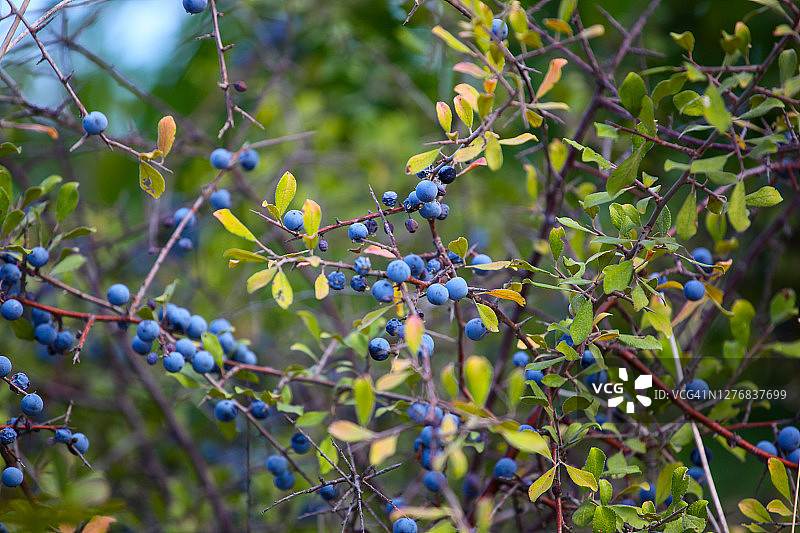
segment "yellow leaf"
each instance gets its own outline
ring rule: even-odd
[[[463,83],[455,86],[454,91],[459,95],[463,97],[470,105],[474,111],[478,111],[478,100],[479,92],[475,88],[467,84]]]
[[[498,332],[498,320],[495,313],[489,306],[476,302],[475,304],[477,308],[479,315],[485,326],[489,331],[494,332]]]
[[[534,135],[530,133],[524,133],[515,137],[507,139],[503,139],[498,142],[502,145],[520,145],[532,140],[534,141],[538,141],[538,138]]]
[[[452,124],[452,112],[449,106],[444,102],[439,101],[436,105],[437,115],[440,125],[446,133],[450,132]]]
[[[449,46],[455,50],[466,53],[471,53],[468,47],[462,43],[455,37],[442,27],[438,25],[432,29],[432,33],[441,39]]]
[[[176,124],[174,118],[168,115],[161,119],[158,124],[158,148],[163,155],[165,158],[171,150],[173,144],[176,136]]]
[[[499,298],[513,301],[517,303],[521,306],[525,306],[526,302],[524,298],[517,292],[512,290],[506,289],[497,289],[493,290],[479,293],[477,294],[486,294],[494,296]]]
[[[466,162],[471,160],[478,156],[483,150],[486,144],[482,138],[477,138],[471,142],[468,146],[457,150],[453,156],[454,162]]]
[[[245,226],[233,215],[229,209],[221,209],[214,212],[213,214],[223,225],[227,231],[239,237],[243,238],[252,242],[256,242],[255,236],[251,233],[249,229]]]
[[[548,18],[543,21],[546,26],[551,29],[560,33],[566,34],[571,36],[573,32],[571,28],[567,23],[560,19],[556,19]]]
[[[471,395],[476,404],[481,407],[485,404],[491,387],[493,371],[492,365],[485,357],[474,355],[467,357],[464,368],[465,382],[467,389]]]
[[[555,58],[550,61],[549,67],[542,83],[536,93],[536,98],[538,99],[545,95],[561,78],[561,69],[567,64],[567,60],[562,58]]]
[[[283,215],[294,196],[296,191],[296,180],[291,172],[286,171],[279,181],[276,190],[275,204],[279,213],[278,218],[279,218]]]
[[[464,97],[458,94],[454,99],[454,106],[457,114],[463,123],[471,130],[473,121],[473,109]]]
[[[251,294],[257,290],[266,286],[271,282],[277,271],[277,269],[273,267],[259,271],[249,277],[246,283],[247,287],[247,291]]]
[[[320,300],[325,298],[329,293],[329,284],[327,278],[324,274],[319,274],[315,281],[315,295],[316,299]]]
[[[413,355],[416,355],[419,350],[422,335],[424,331],[424,325],[421,319],[418,315],[412,315],[406,320],[405,327],[405,339]]]
[[[400,371],[398,372],[391,372],[380,377],[376,382],[375,389],[381,391],[388,391],[394,389],[405,381],[413,372],[407,371]]]
[[[165,189],[165,181],[162,175],[153,167],[148,163],[140,159],[139,164],[139,177],[140,187],[154,198],[159,198]]]
[[[288,309],[293,301],[293,291],[287,277],[283,272],[279,270],[274,279],[272,286],[272,291],[273,297],[281,308]]]
[[[408,161],[406,167],[406,174],[415,174],[425,169],[435,161],[439,153],[439,149],[435,149],[430,151],[418,154],[411,157]]]
[[[375,441],[371,444],[369,458],[371,464],[376,466],[383,462],[388,458],[393,456],[396,452],[397,436],[389,436]]]
[[[328,428],[328,432],[332,437],[345,442],[358,442],[372,438],[375,434],[368,429],[360,426],[352,422],[343,420],[339,420],[332,423]]]
[[[466,62],[460,62],[453,66],[453,71],[464,73],[470,75],[479,79],[484,79],[490,75],[482,68],[472,63]]]
[[[486,134],[486,157],[489,168],[494,171],[498,170],[503,165],[503,156],[502,149],[496,137],[492,134],[488,132]]]

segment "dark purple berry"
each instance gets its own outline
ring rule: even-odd
[[[419,225],[418,224],[414,219],[407,219],[405,222],[405,226],[406,228],[409,233],[413,233],[417,231]]]

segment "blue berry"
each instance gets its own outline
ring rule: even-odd
[[[796,464],[800,463],[800,449],[797,449],[793,451],[787,456],[787,460],[791,462]]]
[[[494,19],[492,23],[491,33],[496,36],[499,40],[503,40],[507,37],[508,33],[508,27],[506,23],[501,19]]]
[[[527,424],[521,424],[518,429],[518,432],[529,431],[535,431],[533,427]]]
[[[21,272],[18,266],[14,264],[6,263],[0,270],[0,278],[6,286],[12,285],[18,281],[21,277]]]
[[[432,356],[434,352],[434,342],[432,337],[427,334],[423,334],[421,337],[420,347],[419,347],[417,355],[421,358],[425,356]]]
[[[40,324],[49,322],[51,319],[51,314],[48,312],[37,308],[33,308],[31,314],[32,320],[34,325],[38,325]]]
[[[21,409],[23,413],[29,416],[35,415],[39,413],[43,410],[43,401],[41,397],[37,394],[33,393],[34,394],[29,394],[23,397],[21,401]]]
[[[239,162],[243,169],[247,171],[252,171],[258,165],[260,158],[258,152],[252,149],[246,149],[240,153],[239,158]]]
[[[330,288],[334,290],[340,290],[344,289],[346,278],[342,272],[336,271],[328,274],[327,278]]]
[[[74,433],[72,437],[72,445],[76,450],[82,454],[84,454],[88,451],[90,443],[88,438],[82,433]]]
[[[698,378],[692,380],[686,384],[685,388],[686,396],[689,400],[698,401],[707,400],[710,390],[709,385],[703,380]]]
[[[193,357],[197,350],[196,346],[193,341],[187,338],[181,338],[175,343],[175,347],[176,351],[180,353],[185,359],[189,359]]]
[[[380,280],[372,285],[371,292],[372,295],[378,302],[387,303],[392,301],[394,297],[394,287],[388,280]]]
[[[474,318],[467,322],[465,329],[465,333],[467,337],[474,341],[478,341],[483,339],[488,333],[488,330],[480,318]]]
[[[196,224],[196,216],[193,214],[191,214],[191,209],[186,207],[178,208],[173,215],[173,219],[172,221],[174,226],[178,226],[181,222],[185,218],[190,216],[185,226],[185,229],[192,229]]]
[[[696,262],[701,264],[702,270],[708,273],[712,272],[714,263],[712,255],[709,250],[703,247],[695,248],[691,253],[692,257]]]
[[[366,279],[360,275],[356,275],[351,278],[350,283],[351,288],[355,291],[360,292],[364,292],[366,289]]]
[[[207,322],[202,316],[198,315],[192,315],[186,329],[186,334],[192,339],[200,339],[202,335],[207,329]]]
[[[202,374],[212,371],[215,365],[215,361],[213,356],[209,352],[202,350],[195,354],[191,362],[193,370],[198,373]]]
[[[0,378],[4,377],[10,373],[12,369],[12,364],[9,358],[5,356],[0,356]]]
[[[459,277],[455,277],[446,282],[445,286],[448,291],[448,295],[451,300],[457,301],[463,298],[467,295],[468,291],[468,286],[466,282],[463,278]]]
[[[310,450],[311,446],[311,442],[306,436],[301,433],[296,433],[292,435],[290,443],[292,448],[296,453],[301,454],[305,454]]]
[[[283,221],[284,225],[288,229],[292,231],[303,231],[304,225],[303,217],[303,213],[299,210],[290,210],[285,213]]]
[[[438,440],[436,436],[436,432],[434,426],[425,426],[422,430],[420,434],[420,440],[421,444],[427,448],[432,448],[438,446]]]
[[[491,263],[492,259],[488,255],[484,254],[478,254],[473,257],[471,264],[474,266],[477,265],[482,265]],[[474,268],[475,273],[482,276],[487,275],[491,272],[480,268]]]
[[[382,361],[389,357],[391,347],[390,343],[385,339],[381,337],[372,339],[369,343],[368,348],[369,355],[376,361]]]
[[[13,375],[10,379],[11,383],[14,387],[10,387],[11,391],[15,391],[15,386],[18,390],[26,391],[29,387],[30,381],[26,374],[21,372]]]
[[[2,481],[2,484],[8,487],[16,487],[22,484],[24,478],[23,473],[20,469],[12,466],[5,468],[0,476],[0,481]]]
[[[449,293],[447,289],[443,284],[436,283],[429,286],[427,292],[427,298],[430,303],[434,305],[442,305],[447,302],[449,297]]]
[[[418,533],[418,528],[416,524],[413,519],[406,517],[401,517],[393,524],[392,529],[392,533]]]
[[[795,426],[786,426],[780,430],[777,441],[779,446],[784,452],[791,452],[800,447],[800,432]]]
[[[415,189],[417,200],[423,203],[430,202],[436,199],[438,195],[438,188],[434,182],[429,180],[422,180],[417,185]]]
[[[512,362],[515,366],[520,367],[524,367],[529,363],[530,359],[529,355],[523,351],[517,351],[512,357]]]
[[[66,428],[60,428],[55,431],[54,438],[55,441],[65,443],[69,443],[73,438],[71,429]]]
[[[690,454],[690,458],[691,462],[698,466],[702,465],[699,449],[695,448]],[[708,462],[711,463],[713,457],[710,448],[704,446],[705,455]]]
[[[431,274],[435,274],[436,273],[440,270],[442,266],[440,261],[436,259],[432,259],[427,262],[426,266],[426,270]]]
[[[183,6],[186,12],[192,14],[197,14],[202,12],[206,9],[208,1],[206,0],[183,0]]]
[[[639,500],[642,504],[647,501],[655,503],[656,493],[655,487],[653,484],[649,484],[649,489],[641,488],[638,493]]]
[[[404,499],[400,497],[398,497],[388,501],[386,504],[386,514],[389,515],[394,511],[409,506]]]
[[[177,244],[179,249],[185,252],[191,251],[193,248],[193,242],[190,238],[184,237],[180,239],[179,240]]]
[[[585,350],[580,360],[580,366],[584,369],[588,368],[593,365],[596,361],[593,353],[589,350]]]
[[[420,209],[420,214],[423,218],[430,219],[437,218],[441,215],[442,211],[442,205],[437,201],[425,202]]]
[[[232,153],[226,149],[222,148],[218,148],[213,151],[210,156],[209,160],[212,166],[216,169],[222,170],[226,169],[230,166],[232,158]]]
[[[395,207],[398,199],[398,194],[394,191],[385,191],[382,196],[382,203],[388,207]]]
[[[127,286],[123,284],[114,284],[107,290],[107,300],[113,305],[121,306],[127,304],[130,298],[130,292]]]
[[[229,422],[234,420],[238,414],[238,410],[236,404],[231,400],[223,399],[215,405],[214,411],[215,417],[222,422]]]
[[[256,400],[251,402],[249,406],[249,410],[254,417],[258,419],[265,419],[270,415],[271,411],[268,405],[264,402],[260,400]]]
[[[692,301],[698,301],[702,299],[705,295],[705,287],[703,283],[697,280],[691,280],[685,283],[683,291],[685,296],[687,300]]]
[[[415,191],[412,191],[407,198],[403,201],[403,205],[404,209],[408,212],[412,212],[420,207],[422,203],[418,197]]]
[[[562,341],[566,342],[567,346],[574,347],[574,342],[571,336],[567,334],[565,334],[560,337],[556,343],[557,347]]]
[[[687,470],[687,474],[699,484],[702,486],[706,484],[706,480],[705,473],[702,467],[697,466],[693,466]]]
[[[49,253],[46,248],[39,246],[33,248],[31,252],[27,257],[28,264],[35,268],[39,268],[45,265],[49,260]]]
[[[82,121],[82,125],[85,132],[89,135],[97,135],[103,132],[108,127],[108,119],[102,112],[94,111],[87,114]]]
[[[230,192],[225,189],[220,189],[212,193],[209,199],[211,207],[216,210],[225,209],[229,209],[231,205],[231,197]]]
[[[267,470],[273,474],[274,476],[278,476],[286,472],[287,472],[288,462],[285,457],[280,455],[274,454],[268,457],[266,462],[266,466]]]
[[[49,324],[40,324],[34,328],[34,336],[35,340],[44,345],[48,345],[52,344],[55,340],[57,336],[57,331],[53,325]]]
[[[777,455],[777,449],[770,441],[763,440],[756,444],[757,448],[769,454],[773,455]]]
[[[441,209],[440,214],[435,218],[438,220],[445,220],[449,214],[450,209],[448,204],[444,203],[440,203]]]
[[[447,165],[440,168],[437,174],[439,181],[444,184],[449,184],[453,182],[456,178],[456,170],[451,166]]]
[[[17,436],[17,432],[13,428],[9,427],[6,427],[0,430],[0,443],[5,444],[11,444],[16,440]]]
[[[406,281],[411,277],[411,269],[405,261],[398,259],[390,262],[386,269],[387,276],[391,281],[399,283]]]
[[[157,322],[153,320],[144,320],[138,324],[137,329],[137,336],[143,341],[148,342],[152,342],[157,338],[160,331],[160,328]]]
[[[361,242],[368,237],[369,231],[363,223],[357,222],[352,224],[348,228],[348,236],[352,242]]]
[[[23,306],[18,300],[14,299],[7,299],[0,307],[0,315],[5,319],[10,321],[14,321],[18,319],[22,316],[23,312]]]
[[[185,363],[184,357],[178,352],[172,352],[163,359],[163,365],[166,371],[171,373],[175,373],[180,372],[183,367]]]
[[[157,353],[153,352],[152,352],[147,355],[146,360],[147,364],[152,366],[156,364],[157,363],[159,358]]]
[[[446,486],[447,482],[446,478],[442,472],[435,471],[431,470],[426,473],[423,478],[423,483],[427,489],[433,492],[439,492]]]
[[[479,476],[473,473],[469,473],[465,478],[462,484],[462,491],[465,496],[470,499],[475,498],[480,494],[482,486],[481,480]]]
[[[541,370],[535,370],[531,369],[526,371],[525,376],[525,381],[534,381],[538,386],[542,387],[542,382],[544,375]]]
[[[74,335],[71,331],[67,330],[63,330],[57,334],[56,340],[53,343],[53,348],[57,351],[63,352],[71,349],[75,340]]]
[[[223,318],[219,318],[212,320],[208,327],[209,332],[215,335],[232,329],[231,323],[227,320]]]
[[[318,489],[320,496],[323,500],[330,501],[336,499],[338,496],[338,486],[333,484],[329,484],[323,486]]]
[[[239,344],[236,348],[233,354],[232,359],[235,361],[250,365],[255,365],[258,363],[257,358],[254,352],[250,350],[248,346],[244,344]]]
[[[371,268],[371,262],[369,258],[365,256],[359,256],[354,262],[354,269],[356,273],[363,276],[367,275]]]
[[[152,341],[148,342],[144,341],[139,337],[135,336],[131,343],[132,349],[137,353],[141,355],[147,355],[150,351],[152,347]]]
[[[497,462],[493,470],[493,474],[495,478],[504,480],[513,479],[517,470],[517,464],[512,458],[504,457]]]
[[[396,336],[400,327],[403,326],[399,319],[395,318],[391,318],[393,319],[388,320],[386,324],[385,329],[386,333],[392,336]]]
[[[427,414],[428,406],[418,402],[410,405],[407,410],[407,414],[411,420],[420,423],[426,418]]]
[[[218,336],[218,340],[223,350],[226,354],[230,354],[236,347],[236,340],[231,332],[227,331]]]
[[[287,471],[274,478],[274,483],[276,487],[281,490],[287,490],[291,489],[295,482],[295,478],[293,474]]]

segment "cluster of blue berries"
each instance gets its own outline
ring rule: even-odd
[[[285,456],[274,454],[268,457],[266,463],[266,468],[274,477],[274,485],[281,490],[288,490],[292,488],[295,482],[295,477],[288,469],[289,464]],[[301,433],[295,433],[291,438],[290,444],[293,451],[298,454],[307,454],[311,447],[311,443],[309,439]],[[320,495],[326,500],[331,500],[336,498],[338,494],[337,486],[329,484],[324,486],[319,489]]]
[[[780,430],[777,440],[777,447],[771,441],[763,440],[757,443],[756,447],[761,450],[772,455],[778,456],[778,448],[786,454],[786,459],[791,462],[796,463],[800,462],[800,430],[793,426],[786,426]]]
[[[228,169],[234,161],[234,154],[228,150],[223,148],[217,148],[210,154],[209,161],[213,168],[220,170]],[[239,155],[237,159],[238,162],[245,171],[253,171],[259,162],[259,153],[252,149],[244,149]]]

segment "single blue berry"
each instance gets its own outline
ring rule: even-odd
[[[411,212],[421,207],[422,203],[418,197],[415,191],[412,191],[408,196],[403,202],[403,207],[407,212]]]
[[[55,340],[57,336],[57,330],[53,325],[49,324],[40,324],[34,328],[34,337],[37,342],[46,346],[52,344]]]
[[[191,214],[191,209],[186,207],[178,208],[173,215],[172,221],[174,226],[178,226],[181,222],[185,218],[189,217],[185,226],[184,229],[192,229],[196,224],[196,216],[193,214]]]
[[[440,214],[436,217],[438,221],[439,220],[444,220],[448,217],[450,209],[448,204],[445,203],[441,203],[441,210]]]
[[[426,356],[432,356],[434,352],[434,342],[432,337],[428,334],[422,334],[421,339],[420,346],[417,354],[419,358]]]
[[[147,355],[146,360],[147,364],[152,366],[156,364],[157,363],[159,358],[157,353],[153,352],[152,352]]]
[[[251,402],[248,408],[251,413],[255,418],[260,419],[265,419],[270,415],[271,411],[269,406],[264,402],[260,400],[255,400]]]
[[[648,484],[649,488],[647,489],[641,487],[638,493],[640,503],[642,504],[647,501],[655,503],[656,493],[655,486],[652,484]]]
[[[398,283],[407,281],[411,276],[411,269],[405,261],[398,259],[390,262],[386,269],[387,277],[392,281]]]
[[[228,354],[232,353],[236,346],[236,341],[232,333],[227,331],[218,336],[218,340],[220,345],[225,353]]]
[[[286,472],[288,467],[288,462],[286,458],[280,455],[272,454],[267,458],[266,465],[267,470],[275,476],[278,476]]]
[[[202,334],[206,331],[208,326],[206,320],[202,316],[198,315],[192,315],[186,329],[186,334],[192,339],[196,340],[201,338]]]
[[[393,511],[401,509],[409,506],[404,499],[399,497],[389,500],[386,504],[386,514],[390,516]]]
[[[183,367],[185,363],[184,357],[178,352],[172,352],[163,359],[163,365],[166,371],[171,373],[175,373],[180,372]]]
[[[348,228],[348,236],[352,242],[361,242],[368,237],[369,231],[363,223],[357,222],[352,224]]]
[[[82,433],[74,433],[72,437],[72,445],[75,449],[82,454],[84,454],[88,451],[90,443],[88,438]]]
[[[383,361],[389,357],[391,347],[390,343],[385,339],[381,337],[371,339],[368,345],[368,350],[370,357],[377,361]]]
[[[43,399],[37,394],[33,393],[27,395],[22,398],[21,403],[21,409],[23,413],[29,416],[35,415],[39,413],[43,410]]]
[[[436,471],[431,470],[426,473],[423,478],[423,483],[427,489],[433,492],[439,492],[447,485],[447,481],[445,476],[442,472]]]
[[[137,336],[143,341],[147,342],[151,342],[155,340],[160,332],[160,328],[157,322],[153,320],[144,320],[138,324],[137,329]]]
[[[197,14],[202,12],[206,9],[208,2],[207,0],[183,0],[183,6],[186,12],[190,14]]]
[[[85,132],[89,135],[97,135],[102,133],[108,126],[108,119],[102,112],[94,111],[87,114],[82,121],[82,125]]]
[[[215,335],[232,329],[231,323],[227,320],[223,318],[218,318],[213,320],[212,320],[208,327],[209,332]]]
[[[696,465],[701,466],[702,464],[699,449],[695,448],[690,455],[690,461]],[[704,445],[704,449],[707,461],[711,463],[713,457],[710,448]]]
[[[526,352],[522,351],[516,351],[512,357],[512,363],[517,367],[523,367],[527,365],[530,361],[530,357]]]
[[[5,468],[0,476],[0,480],[2,484],[8,487],[16,487],[22,484],[24,478],[23,473],[20,469],[12,466]]]
[[[709,273],[715,269],[713,267],[714,263],[713,258],[711,253],[708,249],[703,247],[695,248],[691,253],[692,257],[701,267],[704,272]]]
[[[291,446],[294,451],[299,454],[305,454],[310,450],[311,446],[311,442],[306,436],[301,433],[295,433],[291,438]]]
[[[480,318],[475,318],[468,321],[465,327],[465,333],[470,340],[477,341],[481,340],[488,334],[488,330]]]
[[[449,293],[447,289],[443,284],[436,283],[429,286],[427,292],[427,298],[430,303],[434,305],[442,305],[447,302],[449,297]]]
[[[426,269],[430,274],[434,274],[438,272],[441,268],[442,266],[440,261],[436,259],[430,259],[427,263],[426,265]]]
[[[471,264],[474,266],[477,265],[483,265],[491,263],[492,259],[488,255],[484,254],[478,254],[473,257]],[[487,275],[492,271],[479,268],[474,268],[475,273],[482,276]]]
[[[448,292],[448,295],[451,300],[457,301],[463,298],[467,295],[468,291],[468,286],[466,282],[463,278],[459,277],[455,277],[446,282],[445,286]]]
[[[215,366],[215,361],[213,356],[207,351],[203,350],[196,353],[195,354],[191,362],[193,370],[198,373],[203,374],[211,371]]]
[[[392,533],[418,533],[418,528],[416,522],[412,519],[407,517],[401,517],[393,524],[392,529]]]
[[[589,350],[585,350],[580,360],[580,366],[584,369],[588,368],[593,365],[596,361],[593,353]]]
[[[692,466],[687,470],[687,474],[696,482],[702,486],[706,485],[706,479],[705,472],[702,467],[696,466]]]
[[[424,218],[429,219],[438,218],[441,214],[442,210],[442,206],[439,202],[434,200],[435,201],[425,202],[420,209],[420,215]]]
[[[22,304],[18,300],[14,299],[7,299],[0,307],[0,315],[5,319],[10,321],[14,321],[18,319],[22,316],[24,308]]]
[[[702,299],[705,295],[705,287],[703,283],[697,280],[691,280],[685,283],[683,291],[685,296],[687,300],[692,301],[698,301]]]
[[[287,471],[274,478],[274,484],[278,489],[283,490],[287,490],[291,489],[295,482],[295,478],[293,474]]]
[[[55,431],[54,438],[55,441],[63,443],[68,443],[72,440],[73,436],[71,430],[67,428],[60,428]]]
[[[0,443],[8,445],[12,443],[16,440],[17,436],[17,432],[11,427],[6,427],[0,430]]]
[[[388,207],[395,207],[398,199],[398,194],[394,191],[385,191],[382,196],[382,203]]]
[[[425,270],[425,261],[416,254],[408,254],[403,258],[403,262],[405,262],[409,267],[411,271],[411,275],[415,276],[420,276]]]
[[[517,468],[517,464],[512,458],[504,457],[497,462],[493,470],[493,474],[495,478],[503,480],[513,479],[516,474]]]
[[[791,452],[800,447],[800,432],[795,426],[786,426],[780,430],[777,441],[779,446],[784,452]]]
[[[239,344],[234,351],[232,358],[235,361],[246,364],[250,365],[254,365],[258,364],[257,357],[253,351],[245,344]]]
[[[246,149],[240,153],[239,158],[239,162],[243,169],[247,171],[252,171],[258,165],[260,158],[258,152],[252,149]]]
[[[37,308],[33,308],[31,314],[32,320],[34,325],[38,325],[44,323],[50,322],[51,318],[51,314],[47,311],[42,310]]]
[[[392,301],[394,297],[394,287],[388,280],[380,280],[372,285],[371,292],[372,295],[378,302],[387,303]]]
[[[238,409],[235,403],[231,400],[223,399],[215,405],[214,411],[215,417],[222,422],[229,422],[234,420],[238,414]]]
[[[544,375],[541,370],[536,370],[532,369],[526,371],[525,376],[525,381],[534,381],[538,386],[542,387],[542,382]]]
[[[26,374],[21,372],[13,375],[10,380],[13,387],[9,386],[11,390],[16,392],[16,388],[20,390],[25,391],[29,388],[30,381]]]
[[[393,319],[388,320],[385,329],[386,333],[392,336],[397,336],[399,328],[403,325],[402,324],[399,319],[395,318],[391,318]]]
[[[67,330],[63,330],[57,334],[56,338],[52,345],[52,346],[56,351],[63,352],[70,350],[72,347],[75,339],[74,335],[71,331]]]
[[[21,272],[19,268],[16,264],[6,263],[0,270],[0,280],[2,280],[3,284],[7,286],[12,285],[21,279]]]
[[[329,484],[323,486],[318,489],[320,496],[323,500],[330,501],[336,499],[338,496],[338,486],[333,484]]]
[[[527,424],[521,424],[518,429],[518,432],[529,431],[535,431],[533,427]]]
[[[692,380],[686,384],[685,391],[687,399],[695,401],[700,401],[708,399],[710,389],[708,385],[704,380],[698,378]]]
[[[438,188],[434,182],[429,180],[422,180],[417,185],[415,189],[416,196],[419,201],[423,203],[430,202],[436,199],[438,195]]]
[[[9,358],[5,356],[0,356],[0,378],[4,377],[10,373],[12,369],[12,364]]]
[[[337,271],[328,274],[327,278],[328,282],[330,288],[334,290],[340,290],[344,289],[345,284],[346,280],[344,273]]]
[[[197,348],[193,341],[187,338],[181,338],[175,343],[175,347],[176,351],[180,353],[186,360],[190,359],[196,354]]]
[[[31,252],[27,257],[28,264],[35,268],[39,268],[45,265],[49,260],[49,253],[46,248],[39,246],[33,248]]]
[[[138,354],[143,355],[147,355],[150,351],[152,347],[152,341],[148,342],[144,341],[137,335],[133,339],[131,343],[131,348]]]
[[[492,24],[491,33],[495,36],[500,40],[506,39],[508,32],[508,27],[506,23],[501,19],[493,19]]]
[[[770,441],[763,440],[756,444],[757,448],[769,454],[777,456],[777,449]]]
[[[220,189],[211,194],[209,200],[210,204],[214,210],[229,209],[231,205],[231,197],[230,192],[225,189]]]
[[[456,171],[454,167],[446,165],[439,169],[437,176],[440,182],[444,184],[449,184],[453,182],[456,178]]]
[[[354,262],[354,269],[356,273],[362,276],[367,275],[371,268],[371,262],[369,257],[363,256],[359,256]]]
[[[360,275],[356,275],[351,278],[350,283],[352,289],[357,292],[365,292],[367,284],[366,279]]]
[[[119,283],[111,286],[107,292],[107,300],[113,305],[121,306],[127,304],[131,296],[128,287],[123,284]]]
[[[558,346],[562,341],[566,342],[567,346],[574,347],[574,342],[571,336],[567,334],[563,334],[558,340],[555,345]]]
[[[787,460],[791,462],[796,464],[800,463],[800,449],[797,449],[793,451],[787,456]]]
[[[292,231],[296,231],[301,232],[304,230],[304,226],[303,215],[302,211],[294,209],[296,210],[290,210],[285,213],[283,221],[285,227]]]
[[[218,148],[213,151],[210,156],[209,160],[212,166],[216,169],[222,170],[226,169],[230,166],[232,158],[232,153],[226,149],[222,148]]]

